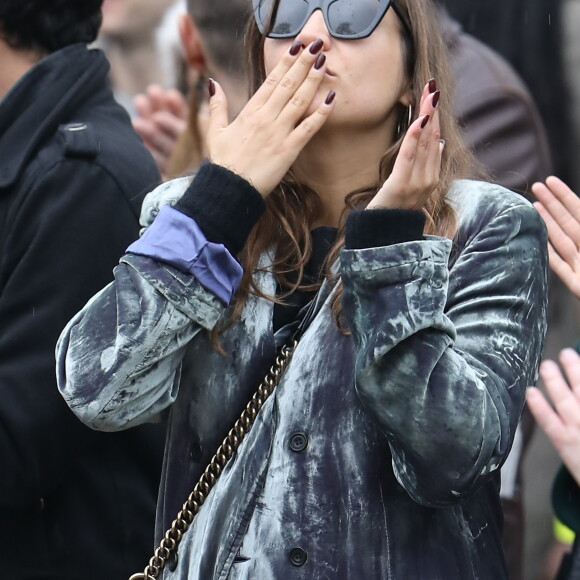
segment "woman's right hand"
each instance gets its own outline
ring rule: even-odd
[[[325,122],[332,109],[334,95],[332,91],[311,115],[304,117],[325,75],[325,57],[321,51],[321,42],[314,41],[308,48],[296,42],[267,77],[263,84],[232,123],[228,125],[228,110],[226,97],[220,86],[213,80],[209,81],[210,98],[207,143],[209,157],[212,162],[225,167],[249,181],[266,198],[280,182],[304,147]]]

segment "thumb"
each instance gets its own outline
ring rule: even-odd
[[[207,127],[208,132],[207,134],[209,139],[218,132],[228,126],[228,112],[227,99],[220,85],[214,80],[210,78],[208,81],[209,103],[209,117]]]

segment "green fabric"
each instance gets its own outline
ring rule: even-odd
[[[552,502],[555,514],[562,523],[571,529],[576,533],[580,533],[580,488],[565,466],[562,465],[556,475],[552,489]],[[580,355],[580,339],[575,345],[575,349]]]
[[[580,488],[568,471],[562,464],[555,478],[552,490],[552,502],[555,514],[562,523],[571,529],[576,533],[580,533]]]

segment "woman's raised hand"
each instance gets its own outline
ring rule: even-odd
[[[543,361],[540,367],[540,373],[554,407],[552,408],[540,390],[535,387],[530,387],[527,391],[527,403],[536,420],[553,444],[571,474],[580,485],[580,356],[572,349],[567,348],[560,353],[560,361],[566,373],[570,386],[566,382],[558,366],[554,361],[548,360]]]
[[[420,104],[419,116],[409,127],[401,145],[392,173],[366,208],[371,209],[378,207],[392,209],[421,209],[437,186],[439,182],[442,155],[444,144],[440,135],[439,116],[437,108],[440,94],[436,87],[435,81],[431,80],[424,88]]]
[[[209,85],[210,95],[207,144],[210,160],[229,169],[248,180],[265,197],[277,186],[296,159],[302,149],[325,122],[333,107],[334,94],[332,90],[313,113],[304,117],[324,77],[326,56],[321,52],[323,45],[322,40],[315,40],[309,47],[305,47],[298,41],[294,42],[290,49],[268,76],[263,84],[232,123],[228,125],[228,116],[226,96],[218,84],[211,80]]]
[[[562,181],[556,177],[547,177],[546,183],[536,183],[532,186],[532,190],[538,200],[534,205],[546,223],[549,239],[549,263],[551,268],[577,298],[580,298],[580,200],[572,190]]]

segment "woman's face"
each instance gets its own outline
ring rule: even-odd
[[[311,114],[332,89],[336,92],[335,107],[325,127],[340,126],[364,129],[383,128],[394,131],[398,115],[396,104],[408,105],[412,97],[405,71],[405,63],[401,33],[402,27],[394,10],[389,9],[370,37],[355,40],[335,39],[328,33],[321,10],[315,10],[296,38],[307,46],[318,37],[324,41],[323,51],[326,55],[326,75],[307,114]],[[267,38],[264,47],[265,66],[267,75],[288,50],[294,39],[275,39]]]

